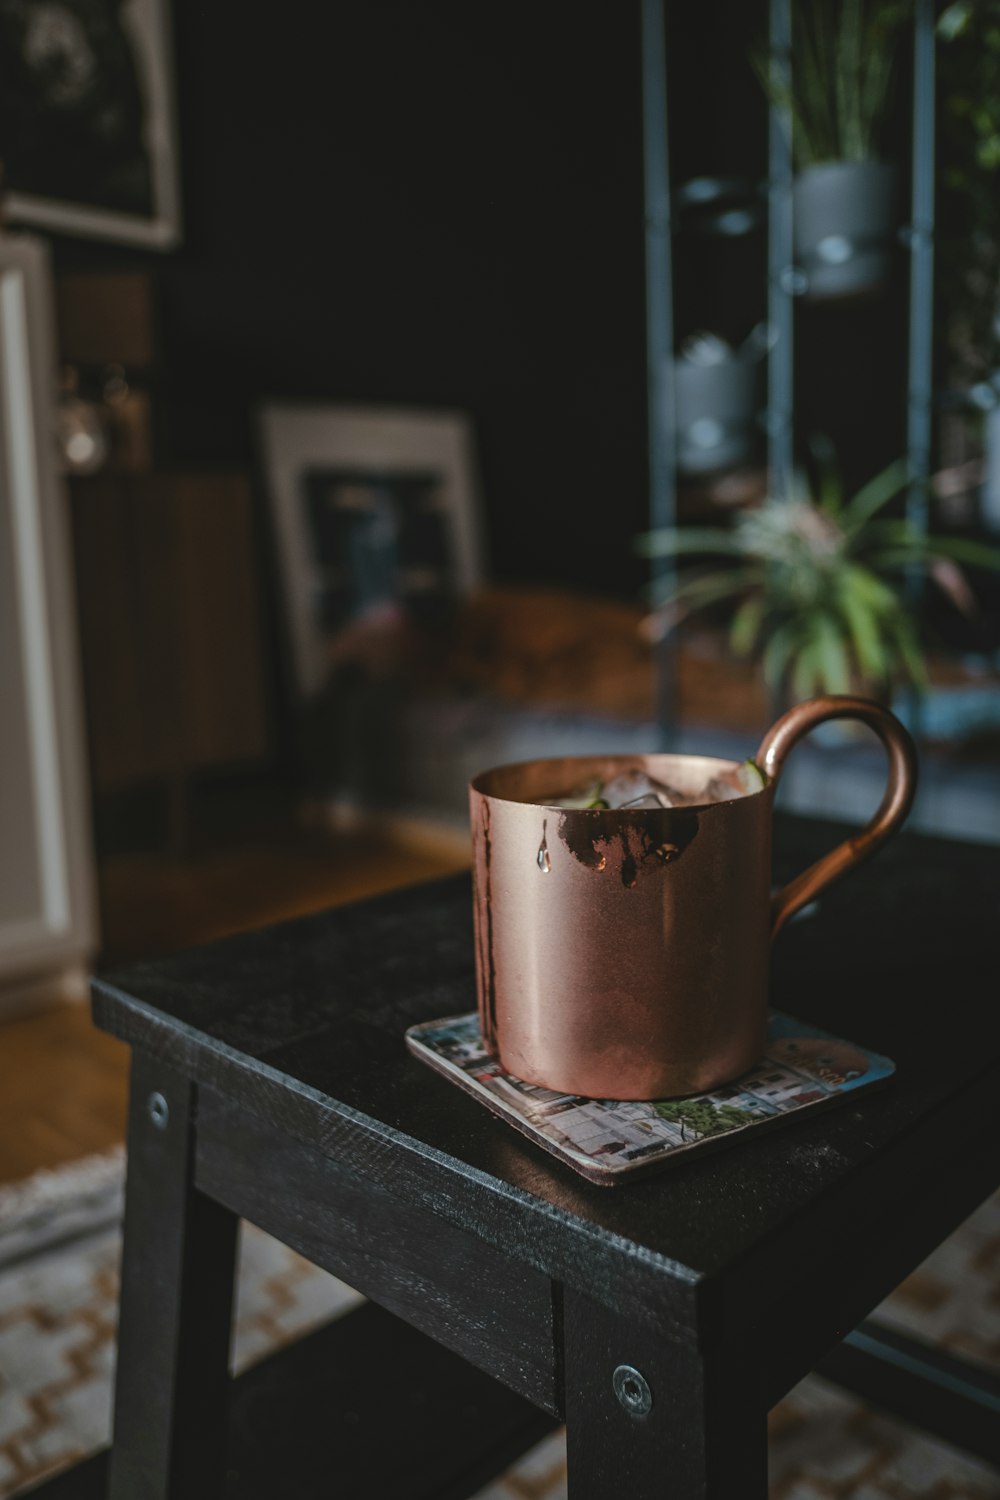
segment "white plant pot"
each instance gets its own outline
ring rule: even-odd
[[[879,161],[823,163],[807,169],[796,178],[793,189],[793,221],[796,264],[806,277],[805,295],[811,299],[842,298],[875,290],[888,276],[896,215],[896,167]]]
[[[734,467],[748,460],[753,451],[759,365],[757,361],[735,356],[719,363],[702,365],[683,358],[674,361],[677,435],[677,465],[680,472],[690,475],[702,475]]]

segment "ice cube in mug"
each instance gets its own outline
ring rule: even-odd
[[[611,809],[654,808],[669,808],[683,800],[682,795],[675,790],[653,780],[646,772],[636,769],[622,771],[603,786],[603,799]]]
[[[763,773],[752,759],[748,759],[733,769],[724,771],[713,777],[706,783],[702,791],[693,801],[697,802],[712,803],[738,799],[761,790],[767,783]]]

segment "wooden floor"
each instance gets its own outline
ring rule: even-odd
[[[0,1025],[0,1182],[22,1179],[41,1167],[53,1167],[79,1156],[106,1149],[122,1137],[127,1078],[128,1048],[92,1028],[87,1005],[63,1004],[52,1010]]]
[[[286,833],[221,848],[184,863],[153,855],[117,856],[103,864],[99,877],[103,946],[99,966],[108,967],[378,893],[393,887],[450,873],[468,865],[467,841],[456,833],[399,826],[370,828],[347,835]],[[92,1027],[87,1006],[62,1004],[51,1010],[0,1024],[0,1184],[107,1148],[123,1138],[127,1087],[128,1049]]]

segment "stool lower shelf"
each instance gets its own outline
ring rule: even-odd
[[[304,1500],[327,1500],[333,1488],[347,1500],[375,1495],[391,1500],[466,1500],[556,1426],[554,1419],[392,1315],[369,1302],[265,1360],[234,1380],[226,1500],[271,1500],[282,1493]],[[105,1500],[109,1455],[104,1451],[30,1491],[31,1500]]]

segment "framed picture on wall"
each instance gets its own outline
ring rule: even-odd
[[[442,619],[452,604],[480,583],[482,567],[478,482],[470,420],[458,412],[268,403],[259,414],[263,465],[276,533],[288,629],[298,690],[304,699],[315,698],[326,685],[338,638],[360,621],[393,610],[418,624]]]
[[[165,249],[178,243],[180,222],[169,0],[0,0],[0,151],[4,211],[9,220],[62,233]]]

